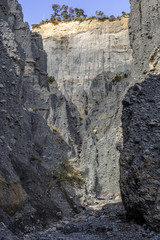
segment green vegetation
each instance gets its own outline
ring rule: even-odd
[[[112,80],[113,83],[115,83],[119,82],[125,78],[129,77],[128,76],[128,74],[126,73],[120,73],[116,75]]]
[[[40,162],[41,164],[43,161],[43,159],[36,156],[32,156],[30,160],[31,162],[36,161]]]
[[[62,7],[58,4],[53,4],[52,6],[53,12],[52,16],[51,14],[52,21],[54,18],[54,20],[58,19],[63,20],[74,20],[78,18],[78,19],[81,18],[87,18],[87,15],[85,14],[83,9],[75,8],[74,9],[71,7],[66,6],[68,5],[62,5]]]
[[[92,134],[97,134],[98,128],[97,126],[91,126],[89,132]]]
[[[109,19],[109,21],[115,21],[116,19],[114,15],[111,15]]]
[[[59,129],[52,124],[47,125],[51,128],[50,129],[56,132],[61,136],[62,136],[62,135]]]
[[[51,85],[55,80],[54,76],[48,76],[48,81]]]
[[[61,8],[59,4],[54,4],[52,5],[53,13],[52,17],[56,18],[60,17],[60,14],[59,14],[61,10]]]
[[[80,187],[84,184],[84,177],[83,173],[76,168],[71,165],[68,160],[62,160],[61,162],[56,168],[52,167],[50,169],[53,175],[53,181],[54,179],[57,183],[66,182],[67,182]]]
[[[96,126],[93,126],[90,128],[92,132],[94,130],[96,129]]]
[[[52,5],[53,13],[51,16],[50,20],[47,19],[46,21],[42,20],[40,24],[32,24],[32,28],[34,28],[38,27],[43,24],[51,22],[51,23],[56,24],[57,24],[62,21],[68,22],[69,21],[80,21],[97,19],[100,21],[104,21],[108,19],[110,21],[114,21],[117,19],[121,20],[120,19],[122,18],[118,16],[117,18],[113,15],[112,15],[109,17],[106,15],[101,11],[96,11],[94,16],[87,17],[83,9],[75,8],[64,5],[60,6],[59,4],[54,4]],[[124,12],[122,12],[122,16],[129,15]]]
[[[37,108],[32,108],[33,113],[34,112],[37,112]]]
[[[101,11],[96,11],[96,16],[97,18],[101,18],[105,16],[103,12]]]
[[[123,10],[122,12],[122,16],[128,15],[127,14],[127,12],[126,14]]]

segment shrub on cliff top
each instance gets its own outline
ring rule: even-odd
[[[71,21],[80,21],[97,19],[100,21],[104,21],[108,19],[110,21],[114,21],[117,19],[121,20],[120,19],[122,18],[118,16],[117,18],[113,15],[112,15],[109,17],[105,15],[102,11],[96,11],[95,16],[88,17],[88,19],[83,9],[79,8],[73,8],[66,5],[59,6],[61,5],[58,4],[54,4],[52,5],[53,13],[51,16],[50,21],[46,20],[47,21],[42,20],[40,24],[32,24],[32,28],[34,29],[34,28],[38,27],[43,24],[46,23],[50,22],[56,25],[57,24],[62,21],[68,22]],[[122,16],[123,16],[130,15],[122,11]]]

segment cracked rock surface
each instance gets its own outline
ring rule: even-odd
[[[129,90],[123,102],[123,108],[122,121],[124,145],[120,160],[120,184],[123,203],[128,213],[129,217],[133,217],[140,222],[146,222],[151,227],[157,231],[160,231],[159,221],[160,221],[160,205],[159,197],[160,191],[159,187],[160,183],[159,167],[160,151],[159,147],[160,139],[160,113],[159,108],[160,98],[159,55],[159,36],[160,32],[159,25],[159,13],[160,9],[158,0],[151,0],[147,1],[142,0],[138,1],[131,1],[131,14],[129,28],[131,46],[133,50],[133,61],[131,74],[135,81],[140,82],[144,81],[143,83],[137,84]]]
[[[129,43],[128,24],[129,15],[126,15],[119,20],[118,19],[113,22],[108,21],[88,20],[81,22],[77,21],[65,22],[60,22],[59,24],[45,23],[32,30],[42,36],[44,48],[47,54],[47,71],[50,76],[54,76],[56,84],[56,93],[61,93],[68,103],[58,104],[54,107],[54,111],[50,113],[48,121],[52,120],[61,133],[65,141],[72,146],[73,151],[81,169],[87,178],[83,195],[82,202],[88,202],[92,203],[96,197],[102,197],[107,198],[111,195],[113,196],[120,192],[119,187],[119,148],[122,142],[121,119],[122,105],[121,103],[128,88],[132,81],[130,77],[130,72],[132,60],[132,50]],[[120,73],[129,77],[121,79],[119,82],[113,80]],[[51,86],[51,92],[55,98],[54,83]],[[68,109],[72,109],[70,117],[68,113]]]
[[[2,0],[0,4],[0,167],[0,219],[7,228],[9,227],[11,231],[25,230],[26,223],[32,226],[34,221],[36,226],[43,227],[47,225],[50,220],[54,221],[72,213],[76,204],[74,201],[68,202],[66,195],[74,198],[74,192],[70,186],[70,193],[63,192],[56,182],[53,182],[53,175],[49,167],[57,166],[61,159],[69,155],[70,151],[69,147],[57,131],[50,128],[47,123],[46,118],[51,102],[46,70],[46,55],[43,49],[41,37],[37,34],[31,34],[27,23],[23,23],[23,16],[20,4],[15,0]]]
[[[120,183],[122,198],[124,204],[130,216],[133,217],[141,222],[145,221],[149,226],[158,231],[160,230],[159,222],[160,220],[160,158],[160,110],[160,96],[159,92],[160,88],[160,77],[155,75],[150,75],[141,85],[137,84],[129,90],[123,102],[124,109],[122,117],[124,146],[120,159],[121,178]]]

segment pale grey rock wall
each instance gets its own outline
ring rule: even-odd
[[[87,180],[86,197],[89,201],[93,198],[109,198],[119,193],[119,151],[121,147],[122,140],[121,127],[121,120],[120,118],[122,109],[121,102],[123,98],[128,87],[128,79],[123,79],[120,83],[113,84],[112,80],[109,78],[109,74],[100,74],[93,80],[88,99],[88,103],[89,107],[88,114],[84,121],[84,131],[82,131],[83,140],[82,149],[81,161],[81,165],[85,172],[88,177]]]
[[[93,202],[95,198],[109,198],[113,197],[120,192],[119,187],[119,150],[122,143],[121,122],[122,100],[131,81],[130,77],[123,79],[119,82],[113,82],[115,75],[121,72],[126,73],[130,73],[132,58],[132,51],[129,44],[128,25],[128,16],[120,21],[111,22],[107,21],[103,22],[92,21],[64,23],[58,25],[54,25],[50,23],[43,24],[33,30],[42,35],[44,48],[47,54],[47,62],[48,74],[55,77],[56,83],[51,84],[50,88],[53,95],[57,102],[50,110],[47,121],[54,124],[60,131],[64,140],[72,147],[72,158],[75,153],[75,159],[86,177],[86,184],[82,196],[82,202]]]
[[[81,102],[81,96],[84,91],[88,96],[92,80],[98,75],[105,71],[110,71],[115,73],[131,71],[132,51],[129,44],[128,30],[127,26],[128,22],[128,16],[120,21],[118,20],[114,23],[108,21],[102,22],[97,22],[97,20],[92,21],[64,23],[61,23],[55,26],[51,23],[47,23],[33,30],[42,35],[44,48],[47,54],[47,71],[50,76],[54,76],[60,90],[65,96],[67,100],[71,100],[77,107],[81,115],[84,115],[84,111],[83,102]]]

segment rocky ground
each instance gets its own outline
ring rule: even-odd
[[[126,212],[120,200],[109,201],[106,205],[106,200],[98,200],[96,204],[90,207],[82,212],[76,215],[69,219],[64,219],[51,227],[47,230],[40,232],[34,232],[34,227],[30,229],[30,233],[20,234],[22,235],[18,237],[14,237],[8,233],[8,239],[6,236],[5,225],[1,226],[1,236],[0,240],[16,240],[20,239],[27,240],[101,240],[105,239],[116,240],[142,240],[146,239],[159,240],[160,238],[160,234],[156,233],[150,229],[144,224],[140,225],[130,220],[130,221],[126,219]]]

